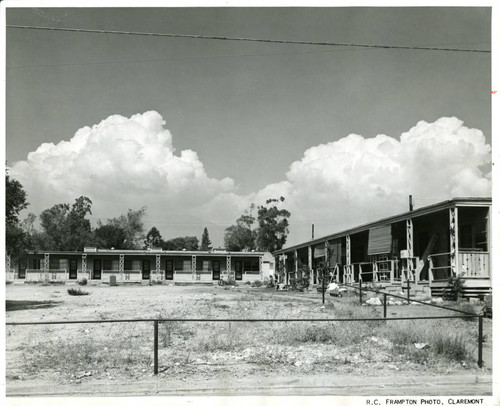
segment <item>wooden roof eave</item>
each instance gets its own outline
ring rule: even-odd
[[[387,225],[430,214],[454,207],[487,207],[491,206],[491,198],[460,198],[455,198],[411,211],[385,218],[346,230],[332,234],[279,250],[272,252],[275,256],[286,253],[292,252],[296,250],[305,248],[347,236],[369,230],[370,228]]]

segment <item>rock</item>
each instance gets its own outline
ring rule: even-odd
[[[415,343],[415,348],[419,349],[423,349],[430,348],[430,345],[427,343]]]
[[[431,302],[435,304],[439,304],[443,303],[443,299],[440,297],[436,297],[438,298],[433,298],[432,297]]]
[[[372,305],[378,306],[383,304],[382,303],[381,301],[378,297],[374,297],[369,299],[366,301],[367,304]]]

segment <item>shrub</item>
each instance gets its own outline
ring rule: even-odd
[[[260,280],[256,280],[252,282],[251,285],[251,286],[255,287],[259,287],[262,286],[262,282]]]
[[[82,279],[78,281],[78,283],[80,286],[84,286],[87,285],[88,282],[86,278],[82,278]]]
[[[448,289],[445,294],[445,299],[450,300],[456,301],[461,296],[463,291],[464,283],[463,279],[461,279],[457,277],[452,277],[448,279]]]
[[[73,288],[69,288],[67,291],[69,295],[75,296],[88,295],[90,294],[90,292],[84,291],[78,288],[78,289]]]

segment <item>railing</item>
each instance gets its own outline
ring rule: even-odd
[[[389,281],[393,283],[395,279],[395,270],[398,269],[398,260],[390,259],[386,260],[373,261],[373,281]]]
[[[451,259],[450,257],[451,253],[444,253],[432,254],[428,256],[429,262],[429,282],[440,280],[445,280],[449,279],[452,275]]]
[[[321,318],[297,319],[293,318],[277,319],[211,319],[189,318],[185,319],[169,318],[139,319],[88,320],[70,321],[19,322],[7,322],[6,325],[15,326],[38,325],[86,324],[125,323],[153,323],[153,366],[154,374],[158,375],[158,367],[159,363],[158,356],[159,338],[158,329],[159,323],[185,322],[234,323],[250,323],[303,322],[362,322],[408,320],[425,320],[448,319],[478,318],[478,337],[483,338],[483,316],[452,309],[441,307],[447,310],[453,310],[463,314],[458,316],[429,316],[407,317],[387,317],[386,306],[386,294],[384,294],[384,318]],[[482,350],[482,339],[478,339],[478,366],[483,367]],[[396,295],[389,295],[396,297]],[[433,307],[440,307],[435,305]]]
[[[25,269],[25,281],[29,282],[58,281],[65,281],[68,279],[67,270],[65,269],[49,269],[45,271],[42,269]]]
[[[458,272],[460,276],[468,277],[473,278],[475,277],[480,278],[486,278],[490,277],[489,266],[489,252],[475,252],[459,251],[458,258]]]

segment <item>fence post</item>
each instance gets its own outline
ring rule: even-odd
[[[385,293],[383,294],[384,300],[384,320],[387,316],[387,294]]]
[[[158,320],[155,320],[154,323],[154,375],[157,375],[158,373]]]
[[[360,301],[360,305],[362,305],[362,279],[360,274],[359,277],[359,293]]]
[[[479,316],[478,319],[478,365],[481,369],[483,366],[483,361],[482,357],[483,347],[483,316]]]
[[[411,280],[407,279],[407,296],[408,306],[410,303],[410,289],[411,289],[410,285],[410,281]]]

